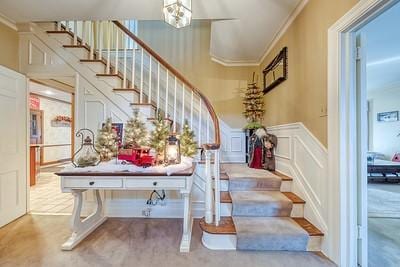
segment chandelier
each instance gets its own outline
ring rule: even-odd
[[[169,24],[178,29],[187,26],[191,24],[192,12],[191,7],[191,0],[164,0],[164,5],[163,9],[164,17],[165,22]]]

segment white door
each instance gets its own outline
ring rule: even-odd
[[[364,35],[359,32],[356,36],[356,76],[357,112],[356,116],[357,126],[357,186],[357,194],[358,212],[357,216],[358,232],[358,265],[368,267],[368,213],[367,208],[368,200],[367,196],[368,192],[367,185],[368,180],[367,177],[367,162],[368,140],[368,107],[366,81],[367,79],[365,45],[366,44]]]
[[[25,76],[4,67],[0,65],[0,228],[8,223],[25,214],[27,209],[27,160],[28,156],[27,115],[27,82]]]

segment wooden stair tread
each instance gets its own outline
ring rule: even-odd
[[[122,79],[124,78],[119,75],[121,74],[96,74],[96,76],[101,77],[117,77],[121,79]]]
[[[212,234],[228,234],[235,235],[236,233],[235,225],[234,225],[232,217],[221,217],[221,219],[219,225],[217,226],[213,224],[208,224],[205,222],[205,218],[204,217],[200,220],[199,225],[200,223],[200,228],[205,232]]]
[[[222,171],[220,173],[220,180],[229,180],[229,177],[227,173]],[[215,179],[214,175],[213,178],[214,179]]]
[[[83,45],[77,44],[79,45],[63,45],[64,48],[83,48],[89,51],[90,51],[90,48],[88,46],[84,45]]]
[[[140,92],[140,90],[136,88],[114,88],[113,91],[116,92],[124,92],[128,93],[129,92],[135,92],[139,94]]]
[[[324,236],[324,234],[316,227],[310,222],[307,219],[303,218],[292,218],[295,222],[305,230],[309,235],[310,236]]]
[[[306,202],[301,198],[295,194],[291,192],[280,192],[283,194],[289,199],[294,203],[292,204],[305,204]]]
[[[80,59],[80,62],[87,63],[104,63],[102,64],[107,65],[107,62],[105,60],[101,59]]]
[[[151,106],[156,109],[158,107],[153,103],[130,103],[131,106],[135,105],[142,106]]]
[[[221,191],[220,194],[220,202],[223,203],[232,203],[232,200],[229,192],[227,191]]]
[[[71,36],[72,37],[73,37],[73,33],[68,31],[63,30],[59,31],[55,30],[48,30],[50,31],[46,31],[46,33],[51,34],[67,34]]]
[[[281,181],[293,181],[293,178],[286,175],[278,171],[272,171],[270,172],[278,176],[283,180]]]

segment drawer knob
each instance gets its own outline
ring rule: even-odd
[[[89,185],[91,185],[91,186],[95,184],[94,180],[93,182],[92,180],[90,183],[89,181]]]
[[[155,182],[157,181],[153,182],[153,186],[157,186],[157,182]]]

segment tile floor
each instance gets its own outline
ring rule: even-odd
[[[55,175],[51,169],[42,169],[37,181],[36,185],[31,187],[30,194],[30,208],[32,214],[52,214],[67,215],[72,213],[73,205],[73,198],[72,194],[66,193],[62,193],[60,187],[60,182],[59,177]]]

